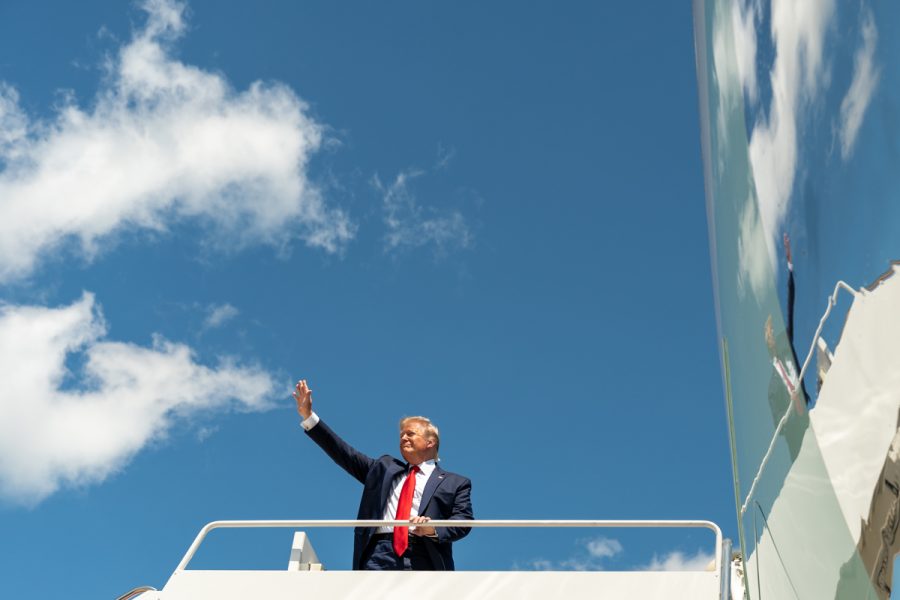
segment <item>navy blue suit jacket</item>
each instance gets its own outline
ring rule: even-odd
[[[337,464],[364,485],[357,518],[361,520],[381,520],[396,477],[405,472],[408,466],[405,462],[387,455],[374,459],[358,451],[344,441],[321,420],[316,426],[306,432]],[[470,496],[471,484],[470,479],[446,471],[436,466],[425,486],[418,511],[420,516],[426,516],[436,520],[455,519],[469,520],[473,518]],[[453,570],[452,543],[468,534],[470,527],[436,528],[437,539],[423,538],[424,543],[431,545],[429,551],[435,570]],[[364,553],[376,528],[355,528],[353,559],[353,569],[358,570],[363,567]]]

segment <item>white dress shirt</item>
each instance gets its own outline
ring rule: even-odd
[[[421,501],[426,483],[436,467],[436,462],[433,458],[418,464],[419,470],[416,474],[416,482],[410,514],[410,518],[418,516]],[[383,516],[383,520],[394,520],[395,518],[402,488],[409,471],[404,471],[397,476],[392,485],[392,491],[388,498]],[[307,432],[317,425],[320,419],[314,411],[310,417],[302,421],[301,426]],[[375,533],[392,533],[394,528],[388,527],[379,527]]]
[[[320,419],[315,412],[311,412],[311,416],[301,422],[302,428],[306,431],[310,430],[317,425]]]
[[[421,501],[425,485],[435,468],[436,464],[434,459],[429,459],[418,465],[419,470],[416,474],[415,488],[410,513],[410,518],[418,516]],[[400,496],[403,484],[407,477],[409,471],[404,471],[398,475],[393,483],[393,488],[386,505],[383,519],[388,520],[394,520],[396,516]],[[376,533],[392,533],[394,528],[388,527],[379,527]]]

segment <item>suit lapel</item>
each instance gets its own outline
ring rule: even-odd
[[[393,483],[398,474],[404,473],[406,469],[406,465],[395,459],[386,467],[385,475],[382,481],[382,487],[380,493],[380,506],[382,511],[384,511],[393,487]]]
[[[440,467],[436,466],[426,483],[419,506],[418,513],[420,515],[424,515],[426,509],[435,491],[446,478],[446,474]]]

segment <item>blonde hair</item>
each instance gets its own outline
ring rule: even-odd
[[[406,424],[412,422],[420,424],[424,430],[424,435],[429,438],[435,440],[435,458],[437,461],[440,442],[440,436],[438,427],[434,424],[427,417],[421,416],[408,416],[401,419],[399,425],[401,432]]]

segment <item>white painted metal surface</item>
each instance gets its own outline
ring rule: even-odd
[[[805,433],[798,453],[770,510],[764,512],[754,503],[747,533],[747,538],[758,537],[758,541],[745,562],[752,599],[833,599],[838,597],[837,592],[842,567],[855,551],[855,545],[848,530],[844,527],[822,526],[840,518],[840,509],[830,481],[825,471],[815,433],[810,427]],[[782,460],[786,460],[787,447],[778,447]]]
[[[817,347],[824,325],[836,303],[839,291],[843,289],[849,293],[855,298],[859,296],[858,292],[842,281],[837,281],[833,293],[827,298],[827,307],[820,320],[809,349],[797,379],[802,382],[806,374],[812,357]],[[793,409],[793,403],[789,403],[772,436],[766,452],[759,466],[740,511],[740,518],[744,516],[753,499],[757,486],[774,451],[778,437],[785,425]]]
[[[324,599],[410,597],[426,600],[484,598],[555,599],[577,600],[583,598],[662,600],[701,600],[723,598],[723,589],[728,590],[727,577],[722,578],[722,568],[730,569],[720,528],[710,521],[509,520],[431,521],[432,526],[594,528],[603,527],[646,528],[707,528],[715,534],[715,561],[713,570],[680,572],[476,571],[430,572],[318,571],[314,570],[252,571],[237,570],[225,571],[187,570],[187,566],[209,531],[220,528],[280,528],[363,527],[409,525],[400,521],[312,520],[308,521],[219,521],[210,523],[201,530],[164,588],[144,595],[141,600],[219,600],[320,598]],[[310,543],[306,535],[299,542],[295,539],[294,557],[298,563],[311,555],[302,556],[303,548]]]
[[[288,567],[288,571],[315,570],[322,570],[322,564],[312,546],[311,542],[305,532],[299,531],[294,533]]]
[[[412,598],[419,600],[515,599],[520,600],[585,599],[624,600],[711,600],[719,597],[719,582],[716,572],[401,572],[323,571],[292,572],[284,571],[184,571],[174,574],[159,596],[148,595],[147,600],[245,600],[249,599],[294,600],[299,598],[328,600],[349,599]]]
[[[794,597],[799,598],[851,598],[840,590],[842,571],[859,562],[870,575],[873,567],[861,562],[858,545],[884,465],[891,460],[892,439],[897,435],[900,410],[900,355],[896,341],[900,336],[900,321],[897,317],[900,295],[900,268],[894,266],[894,276],[882,278],[878,286],[856,292],[814,408],[809,411],[811,426],[805,433],[799,451],[767,515],[757,506],[752,514],[758,531],[748,530],[747,536],[758,535],[758,541],[745,563],[754,598]],[[857,590],[857,598],[875,598],[874,590]],[[779,449],[785,462],[787,450],[782,443]],[[842,518],[847,527],[834,524]]]
[[[900,330],[900,268],[894,266],[892,276],[883,278],[878,286],[857,295],[850,309],[839,343],[836,347],[815,408],[810,413],[810,419],[847,525],[857,542],[860,532],[860,523],[869,516],[870,505],[893,438],[897,434],[900,411]]]

